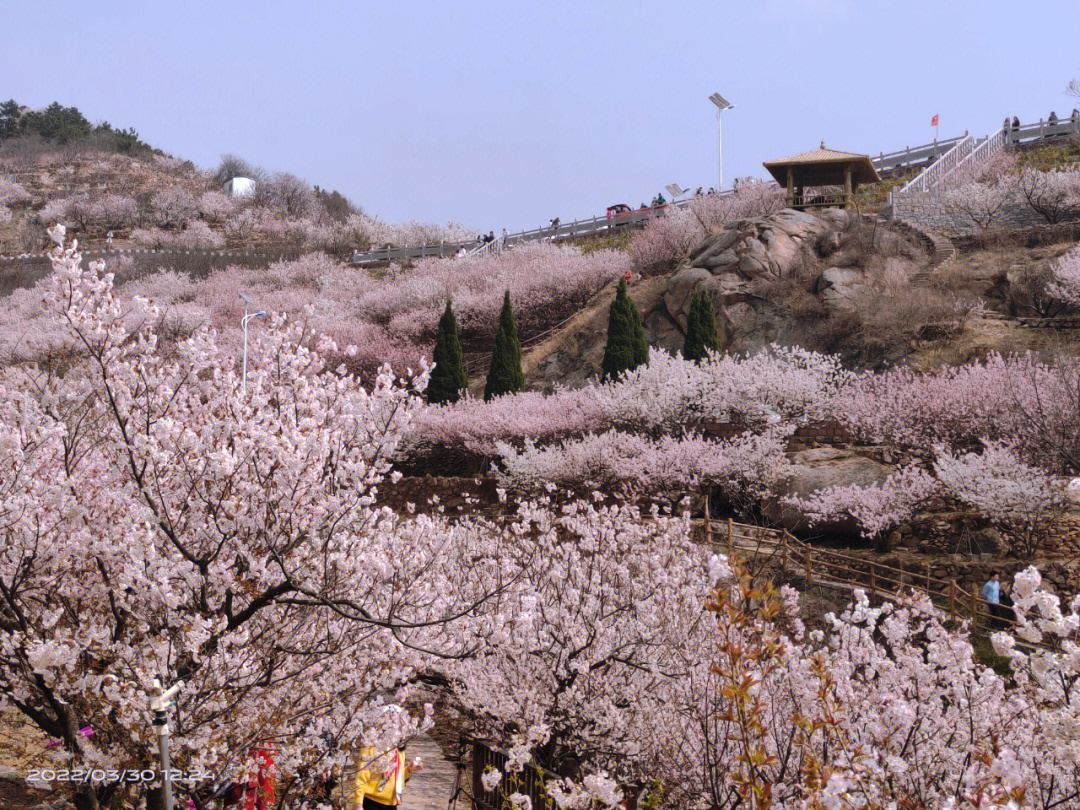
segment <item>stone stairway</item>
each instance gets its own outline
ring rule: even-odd
[[[919,271],[912,277],[916,280],[923,281],[928,280],[933,271],[953,261],[958,253],[954,244],[945,236],[938,232],[912,223],[906,220],[892,220],[894,226],[905,232],[925,246],[930,253],[930,261],[928,266]]]

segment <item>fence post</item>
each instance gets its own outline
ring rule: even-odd
[[[733,546],[733,522],[730,516],[727,520],[727,541],[729,552],[729,556]]]
[[[483,759],[483,748],[479,742],[474,741],[472,747],[472,794],[477,807],[479,806],[484,790],[481,778],[484,766]]]
[[[710,506],[711,494],[711,487],[707,486],[703,488],[704,501],[703,518],[705,544],[711,545],[711,510]]]
[[[950,620],[955,623],[956,613],[956,583],[955,578],[951,578],[949,584],[949,602]]]
[[[875,600],[877,595],[876,574],[874,562],[870,561],[870,580],[871,600],[871,604]]]
[[[971,601],[972,621],[971,632],[975,632],[978,626],[978,621],[979,617],[978,612],[978,588],[977,581],[974,581],[971,587],[971,593],[970,597]]]
[[[783,535],[782,556],[782,571],[785,575],[788,567],[789,551],[788,542],[791,535],[785,530]]]
[[[812,584],[812,547],[808,544],[804,546],[805,550],[805,581],[807,588]]]

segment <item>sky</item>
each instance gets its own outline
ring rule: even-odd
[[[786,0],[486,2],[232,0],[165,2],[0,0],[0,95],[37,108],[54,100],[79,107],[89,119],[136,129],[147,143],[211,169],[223,153],[234,153],[270,171],[288,171],[322,187],[339,190],[369,213],[389,221],[460,222],[476,230],[518,229],[601,214],[610,203],[641,204],[672,182],[688,187],[717,184],[717,122],[708,96],[716,90],[737,105],[723,116],[723,184],[738,176],[764,176],[761,162],[813,148],[823,139],[829,147],[874,154],[932,141],[931,116],[940,114],[940,136],[988,133],[1009,113],[1029,122],[1055,111],[1064,118],[1078,102],[1063,93],[1068,80],[1080,74],[1080,1],[1000,0]]]

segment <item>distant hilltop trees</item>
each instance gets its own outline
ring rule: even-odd
[[[144,156],[163,153],[143,142],[134,128],[117,129],[107,122],[92,124],[77,107],[67,107],[55,102],[40,110],[34,110],[11,99],[0,104],[0,142],[18,138],[27,138],[58,144],[82,141],[91,141],[104,150],[127,154]]]

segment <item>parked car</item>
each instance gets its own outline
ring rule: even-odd
[[[632,216],[635,212],[634,208],[622,203],[609,206],[606,210],[606,215],[608,220],[613,220],[616,227],[624,225],[630,224]]]

